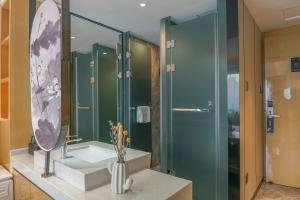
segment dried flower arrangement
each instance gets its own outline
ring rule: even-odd
[[[126,152],[131,142],[131,138],[129,135],[128,131],[124,129],[122,124],[120,123],[119,122],[116,126],[112,121],[109,121],[109,124],[111,128],[110,135],[112,144],[113,144],[118,157],[118,163],[123,163],[125,162]]]

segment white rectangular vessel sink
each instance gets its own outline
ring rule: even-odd
[[[84,191],[90,190],[104,185],[109,183],[111,177],[107,168],[108,163],[115,162],[117,158],[113,145],[95,141],[91,142],[82,143],[68,146],[67,157],[66,159],[61,159],[60,150],[51,151],[50,161],[51,160],[50,172],[51,171],[58,177],[81,190]],[[130,149],[128,148],[126,158],[130,174],[146,169],[150,168],[151,154],[146,152]],[[45,153],[42,151],[36,151],[34,154],[34,165],[41,168],[44,167]]]
[[[96,145],[90,145],[86,146],[80,147],[76,149],[72,149],[68,151],[67,155],[69,156],[73,156],[73,157],[78,159],[84,161],[91,163],[95,163],[103,161],[109,159],[115,158],[117,157],[116,152],[115,152],[111,150],[95,146]]]

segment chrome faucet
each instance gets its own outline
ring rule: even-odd
[[[67,153],[67,148],[68,144],[76,142],[78,143],[79,142],[83,140],[80,138],[78,138],[78,135],[73,135],[75,136],[67,136],[66,139],[61,148],[61,159],[65,159],[68,158]],[[71,138],[75,138],[76,139],[71,139]]]

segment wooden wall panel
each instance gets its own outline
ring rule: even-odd
[[[263,179],[264,167],[264,117],[263,94],[263,82],[264,82],[262,58],[262,46],[263,42],[262,38],[262,34],[259,29],[257,25],[255,25],[255,107],[256,105],[255,112],[256,110],[255,117],[255,121],[256,143],[255,148],[256,152],[256,187],[258,187]]]
[[[244,156],[245,162],[245,174],[246,178],[245,195],[245,199],[250,199],[254,193],[256,188],[255,155],[255,77],[254,68],[255,64],[254,59],[254,41],[255,25],[254,21],[246,7],[244,10],[244,38],[245,72],[245,82],[246,86],[245,97],[245,158]]]
[[[245,123],[245,92],[244,94],[245,88],[245,77],[244,56],[244,4],[243,0],[238,0],[238,14],[239,36],[239,55],[240,77],[240,93],[239,91],[240,97],[240,200],[244,200],[245,198],[245,174],[244,176],[245,168],[245,161],[244,157],[245,153]]]
[[[264,144],[263,131],[263,95],[260,88],[264,79],[262,71],[263,70],[262,63],[262,35],[259,29],[249,11],[245,5],[243,0],[238,0],[239,6],[239,54],[240,76],[240,153],[241,151],[240,159],[240,172],[241,176],[240,181],[240,200],[248,200],[252,199],[264,175],[263,172]]]
[[[151,118],[152,124],[151,122],[152,140],[152,166],[156,166],[159,164],[160,160],[160,63],[159,48],[149,45],[151,49],[151,99],[152,113]]]

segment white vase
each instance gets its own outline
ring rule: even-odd
[[[116,162],[108,164],[108,169],[111,175],[111,189],[113,193],[117,194],[121,194],[126,192],[129,190],[133,183],[133,179],[132,178],[128,178],[128,165],[125,163],[121,163]]]

